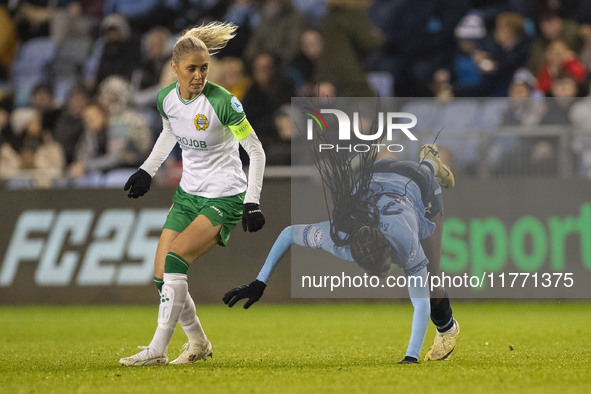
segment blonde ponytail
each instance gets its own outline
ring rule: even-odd
[[[237,26],[232,23],[211,22],[211,23],[190,29],[185,31],[177,41],[172,52],[172,58],[174,62],[178,64],[183,56],[191,52],[199,50],[207,50],[210,54],[214,54],[218,51],[226,46],[227,42],[235,36],[236,32]]]

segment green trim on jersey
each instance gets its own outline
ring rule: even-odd
[[[181,95],[179,86],[178,81],[175,88],[175,89],[178,98],[183,104],[187,105],[191,103],[201,96],[202,92],[201,92],[191,99],[189,100],[185,100]]]
[[[163,102],[165,98],[170,92],[171,90],[175,88],[178,82],[173,82],[173,83],[165,87],[160,90],[157,96],[157,108],[160,113],[162,117],[168,120],[168,117],[164,111],[163,106]]]
[[[204,95],[210,103],[223,126],[238,125],[245,119],[245,115],[239,100],[224,88],[208,80],[202,91]]]

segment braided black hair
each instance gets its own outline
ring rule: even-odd
[[[328,132],[319,132],[314,134],[312,154],[313,161],[320,174],[326,198],[326,187],[330,192],[333,204],[332,215],[329,208],[330,230],[330,235],[334,243],[338,246],[343,246],[351,244],[351,237],[363,227],[377,228],[379,224],[379,212],[374,202],[368,199],[373,172],[373,168],[378,152],[375,146],[371,146],[368,152],[355,152],[339,151],[332,149],[320,151],[317,147],[321,144],[334,144]],[[370,134],[375,134],[378,123],[377,119],[378,111],[371,125]],[[357,171],[352,167],[355,161],[357,165]]]

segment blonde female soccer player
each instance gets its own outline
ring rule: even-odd
[[[211,54],[224,47],[235,34],[236,26],[214,22],[207,25],[188,30],[180,37],[173,48],[171,66],[179,80],[162,89],[158,94],[157,107],[163,119],[163,129],[148,158],[129,179],[124,188],[130,198],[138,198],[149,190],[152,178],[177,142],[182,150],[183,171],[180,184],[173,198],[173,205],[163,227],[156,253],[154,279],[161,293],[157,328],[150,345],[135,355],[119,359],[122,365],[131,366],[168,364],[167,347],[178,321],[188,337],[183,353],[170,364],[186,364],[212,355],[212,348],[197,318],[195,305],[188,292],[187,275],[189,264],[206,253],[217,244],[224,246],[228,241],[231,231],[241,219],[244,230],[257,231],[266,223],[259,204],[265,161],[265,155],[260,142],[248,121],[239,100],[223,88],[207,80]],[[248,179],[243,171],[238,151],[239,143],[248,154],[251,162]]]

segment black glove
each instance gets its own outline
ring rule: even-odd
[[[406,357],[402,360],[397,363],[399,364],[419,364],[418,360],[416,358],[408,356],[404,356]]]
[[[261,229],[265,223],[265,219],[263,214],[260,208],[259,204],[253,203],[245,203],[244,206],[242,221],[242,226],[245,232],[248,229],[249,232],[255,232]]]
[[[124,187],[124,191],[130,190],[128,196],[130,198],[137,198],[143,195],[149,191],[151,183],[152,178],[147,172],[142,169],[140,169],[132,175],[128,180]]]
[[[223,299],[224,303],[230,307],[234,306],[235,303],[241,299],[248,298],[248,301],[244,305],[244,309],[248,309],[250,306],[261,298],[266,287],[266,283],[256,280],[248,284],[237,287],[231,290],[224,295]]]

